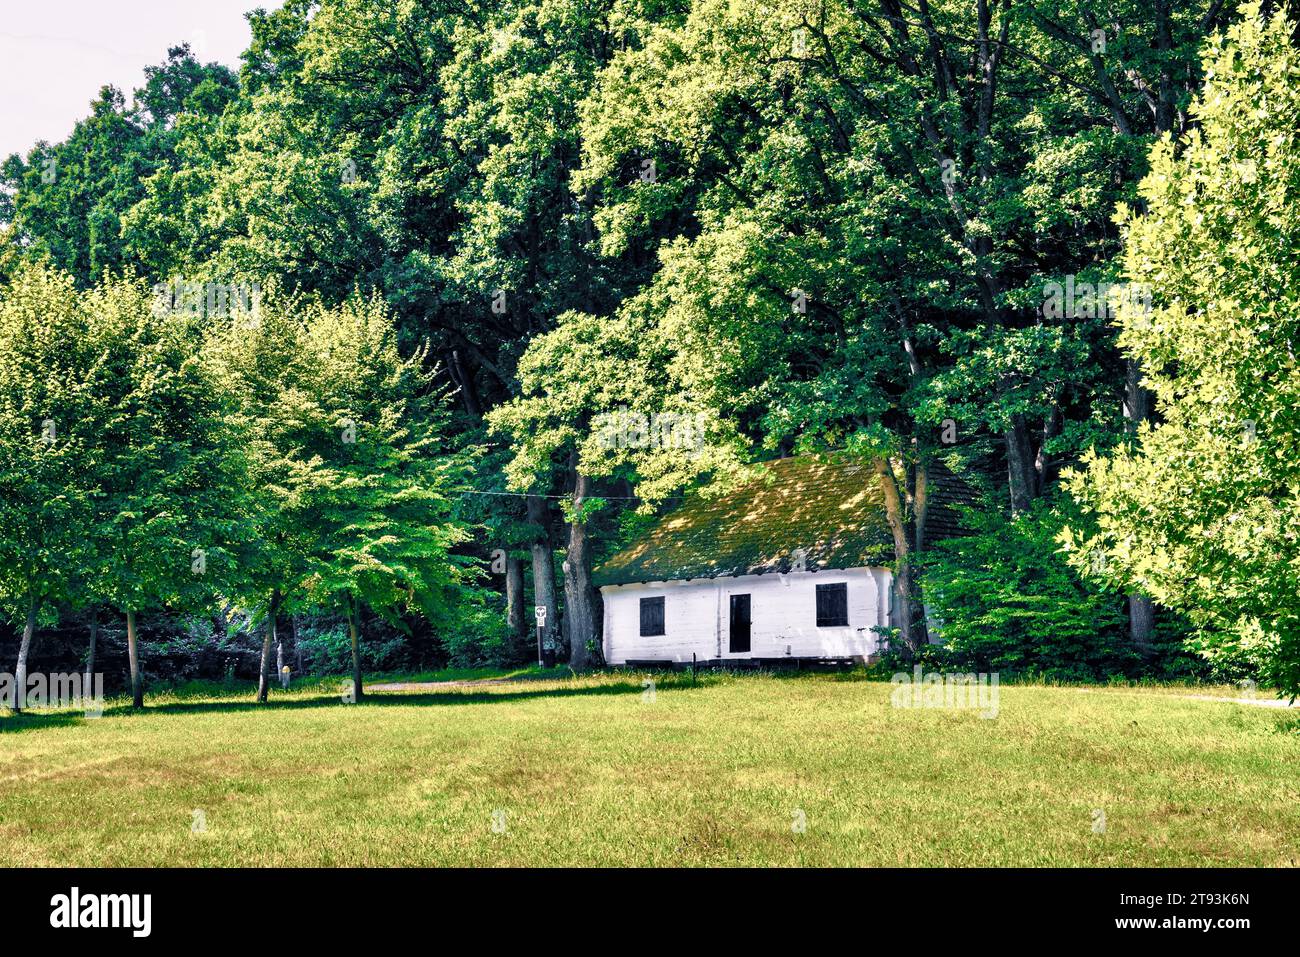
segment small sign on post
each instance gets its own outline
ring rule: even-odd
[[[538,664],[539,668],[544,667],[543,640],[543,633],[545,625],[547,610],[545,605],[536,605],[534,608],[537,627],[537,638]]]

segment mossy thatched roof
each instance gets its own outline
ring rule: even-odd
[[[892,537],[888,528],[879,480],[868,461],[807,456],[765,462],[765,477],[714,499],[694,498],[664,518],[636,543],[612,557],[595,570],[596,585],[622,584],[789,571],[801,556],[808,571],[883,565],[893,560]],[[950,471],[932,467],[926,539],[947,537],[958,532],[957,514],[950,508],[955,501],[970,501],[970,491]]]

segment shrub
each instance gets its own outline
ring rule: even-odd
[[[531,658],[532,646],[526,639],[522,641],[510,634],[506,621],[501,596],[493,591],[475,589],[466,591],[455,605],[454,613],[447,619],[445,628],[440,628],[438,637],[446,653],[448,664],[455,667],[505,667],[523,663]]]
[[[1063,496],[1039,503],[1013,520],[995,511],[969,513],[967,523],[973,534],[937,544],[930,552],[924,575],[926,601],[951,666],[975,670],[994,671],[1066,681],[1087,681],[1148,676],[1166,678],[1207,676],[1207,667],[1182,649],[1189,632],[1185,621],[1159,608],[1151,658],[1145,659],[1135,651],[1128,637],[1126,596],[1080,576],[1065,563],[1056,536],[1066,521],[1078,521],[1078,515],[1067,515],[1071,502]]]
[[[333,618],[313,621],[309,620],[299,634],[299,644],[306,673],[319,675],[339,675],[352,673],[351,643],[346,623]],[[368,622],[362,630],[359,651],[362,670],[382,672],[406,670],[412,668],[407,637],[391,627]]]

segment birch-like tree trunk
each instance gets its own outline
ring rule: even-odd
[[[546,500],[540,496],[530,495],[527,499],[528,521],[540,529],[538,537],[531,545],[534,604],[545,608],[545,623],[543,627],[543,642],[553,645],[558,624],[554,568],[550,534],[550,524]]]
[[[279,594],[278,590],[272,593],[268,603],[260,661],[258,690],[257,699],[258,703],[264,703],[268,700],[269,692],[272,647],[276,644],[276,621],[279,603]]]
[[[125,613],[127,626],[128,652],[133,702],[132,707],[138,709],[143,708],[143,688],[138,651],[138,640],[135,613],[133,609],[128,608]]]
[[[570,666],[578,671],[592,666],[592,657],[587,650],[587,642],[600,642],[601,623],[599,619],[600,600],[591,580],[590,540],[583,509],[590,490],[590,478],[575,470],[572,502],[573,514],[570,522],[566,556],[563,564],[566,611],[570,640]]]
[[[359,652],[359,611],[350,595],[346,600],[346,613],[350,640],[353,671],[353,680],[354,702],[360,702],[363,696],[362,676]]]
[[[528,630],[525,607],[523,560],[511,557],[506,560],[505,572],[507,623],[509,632],[517,645],[526,641],[528,634]]]
[[[21,640],[16,668],[16,683],[13,706],[14,712],[21,712],[25,706],[26,700],[28,658],[37,623],[39,607],[39,598],[34,592],[29,599],[28,613]]]
[[[90,618],[88,651],[85,675],[86,688],[93,687],[93,678],[95,671],[95,663],[97,647],[97,638],[99,625],[98,620],[98,605],[90,605]]]

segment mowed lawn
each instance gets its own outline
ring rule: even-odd
[[[356,706],[320,689],[276,694],[269,707],[249,704],[250,695],[188,699],[155,697],[142,715],[112,707],[98,721],[47,713],[0,720],[0,840],[8,865],[869,865],[1295,865],[1300,859],[1300,736],[1293,731],[1294,713],[1172,697],[1187,690],[1002,686],[996,720],[968,711],[892,708],[889,684],[846,675],[744,676],[658,677],[651,701],[640,676],[611,674],[419,693],[375,693]],[[195,833],[196,809],[206,828]]]

